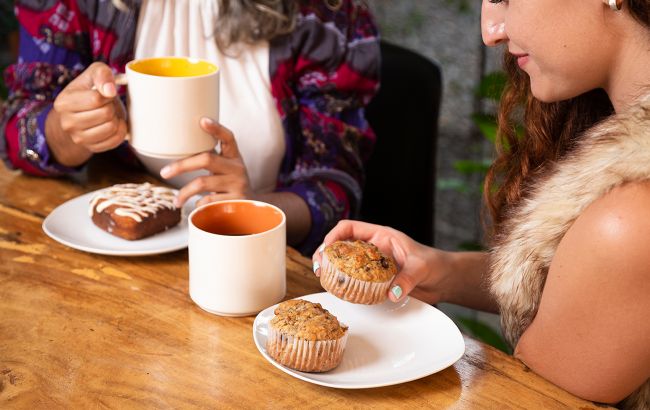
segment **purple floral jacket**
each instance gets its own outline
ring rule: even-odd
[[[304,254],[313,251],[325,235],[341,218],[354,217],[359,207],[364,174],[363,165],[373,146],[375,137],[364,116],[364,108],[378,89],[379,65],[379,48],[377,31],[366,5],[354,0],[343,0],[340,5],[332,6],[333,2],[324,0],[300,0],[300,11],[295,30],[290,34],[272,39],[270,46],[270,70],[272,93],[283,123],[287,148],[278,179],[277,190],[293,192],[303,198],[310,208],[312,220],[311,232],[299,247]],[[124,72],[125,64],[133,58],[135,33],[140,4],[138,0],[125,1],[130,7],[125,11],[118,10],[110,0],[17,0],[15,9],[20,25],[20,53],[18,62],[8,67],[4,74],[10,94],[0,113],[0,155],[9,166],[33,175],[56,176],[78,171],[59,165],[50,153],[44,133],[45,120],[58,93],[77,75],[95,61],[104,61],[117,72]],[[116,150],[128,151],[128,147],[124,144]]]

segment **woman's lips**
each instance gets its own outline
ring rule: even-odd
[[[520,68],[524,68],[523,67],[529,60],[529,55],[527,54],[523,54],[521,55],[515,55],[516,59],[517,57],[517,62]]]

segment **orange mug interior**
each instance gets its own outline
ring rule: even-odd
[[[212,204],[195,213],[192,218],[191,223],[197,228],[210,233],[221,235],[239,236],[256,234],[268,231],[276,227],[282,223],[283,219],[282,213],[270,206],[248,202],[238,202],[225,202]]]

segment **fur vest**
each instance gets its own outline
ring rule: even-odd
[[[512,212],[491,253],[490,270],[490,287],[500,307],[502,327],[507,340],[513,348],[536,315],[550,264],[560,241],[573,223],[586,207],[614,188],[626,182],[650,180],[650,95],[623,114],[616,115],[591,129],[583,136],[575,149],[535,183],[530,195]],[[650,379],[622,403],[625,408],[650,408]]]

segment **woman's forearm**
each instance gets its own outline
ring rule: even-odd
[[[475,309],[491,312],[498,312],[498,305],[490,293],[487,277],[488,265],[488,254],[485,252],[456,252],[448,254],[449,262],[449,268],[448,277],[443,295],[443,301],[464,306]]]
[[[286,219],[287,240],[290,245],[295,245],[301,242],[307,235],[311,227],[311,214],[308,206],[300,196],[291,192],[271,192],[273,193],[257,194],[255,199],[270,203],[278,207],[285,213],[287,220]]]

